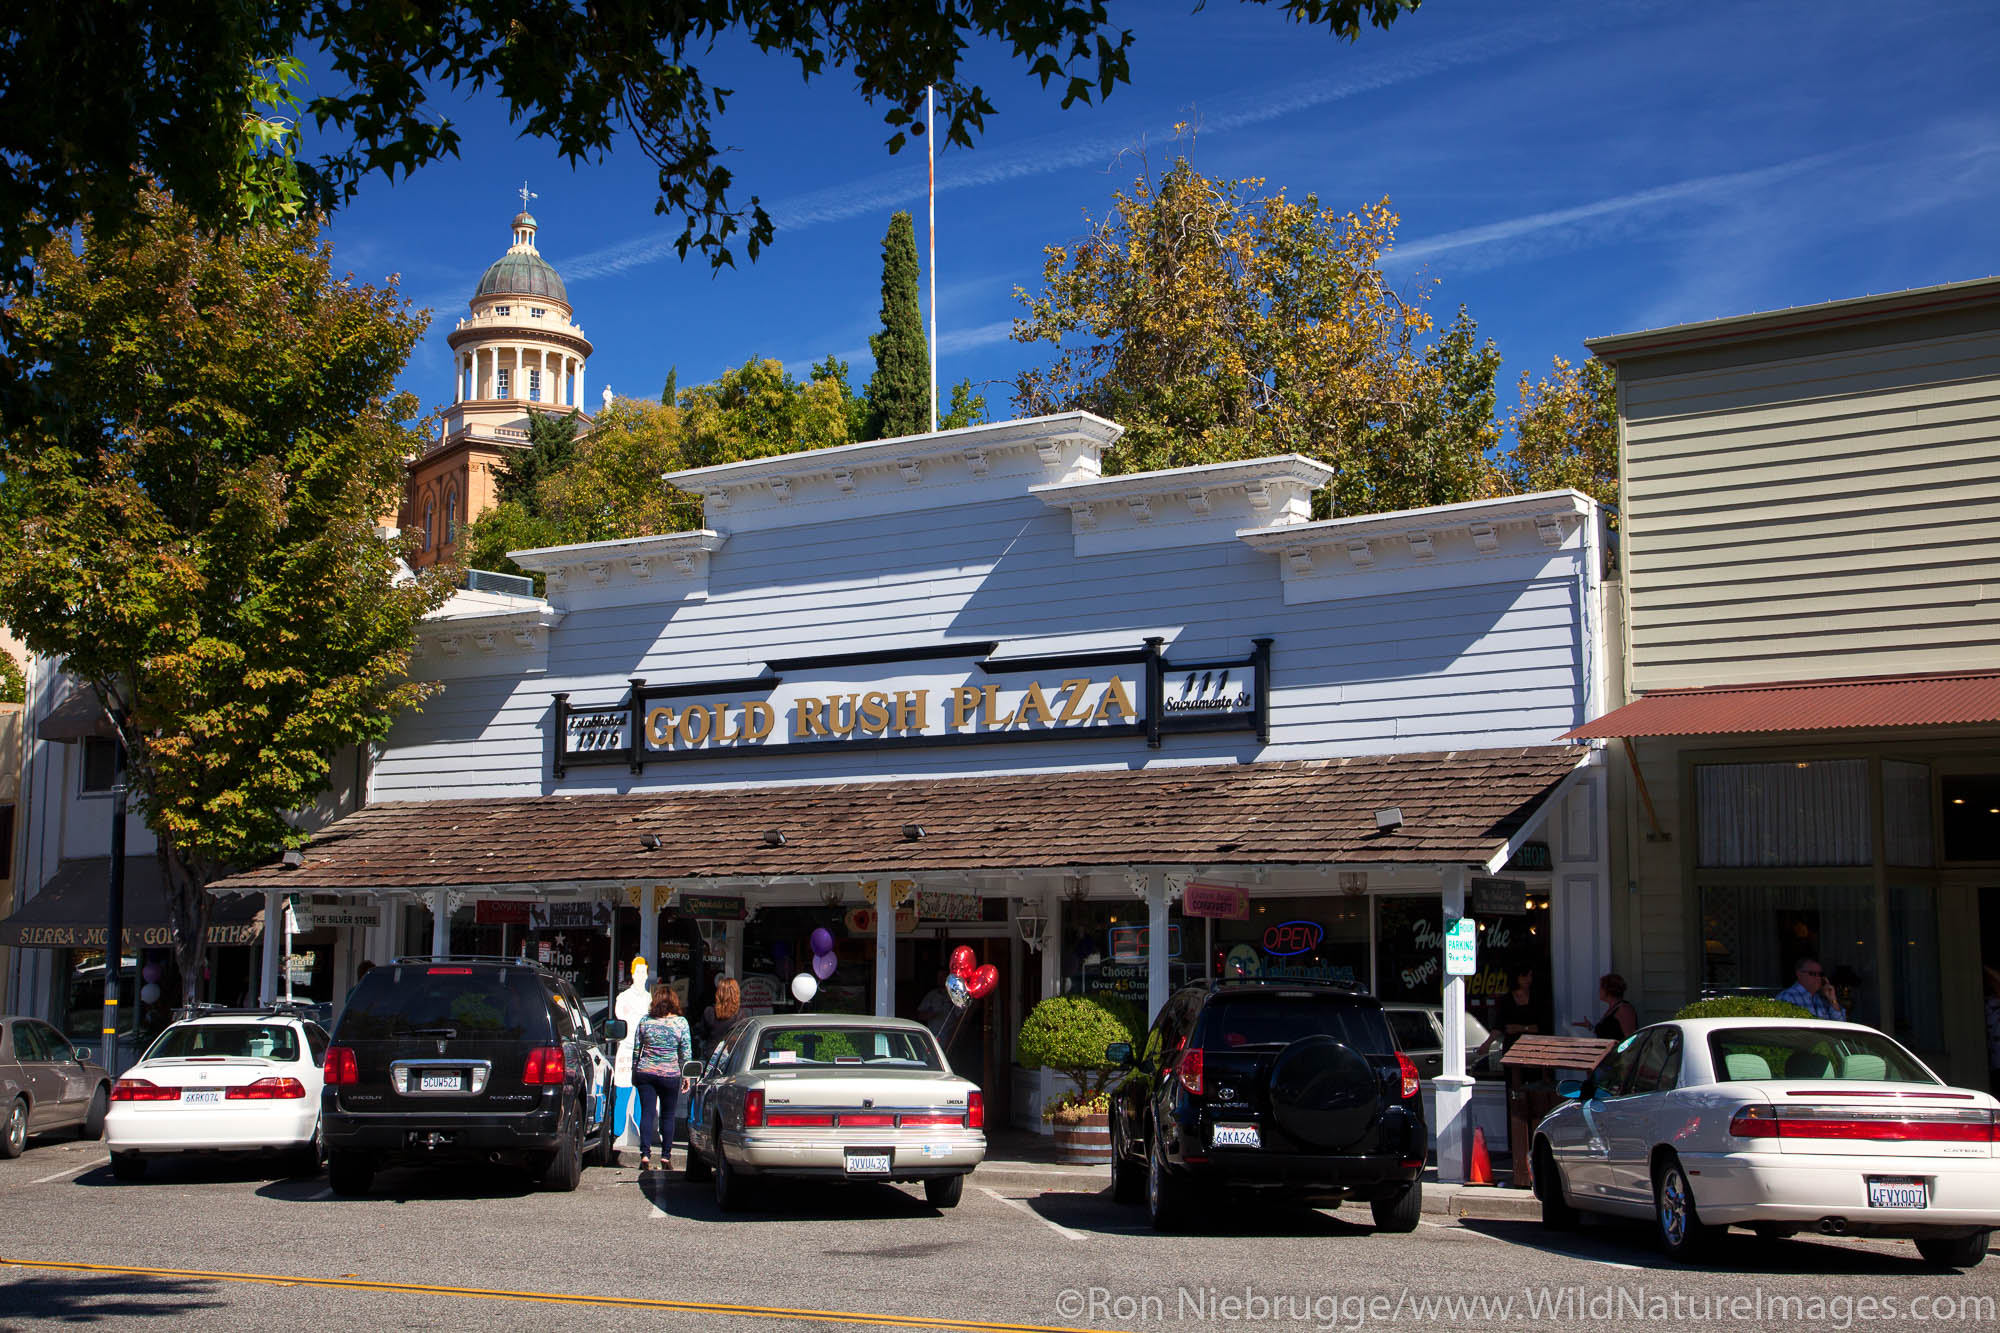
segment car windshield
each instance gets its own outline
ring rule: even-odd
[[[545,1039],[550,1029],[549,1006],[542,985],[524,970],[477,969],[459,966],[416,964],[377,968],[358,986],[340,1020],[339,1041],[380,1040],[404,1036],[447,1037],[516,1042],[528,1036]]]
[[[288,1026],[252,1023],[233,1024],[182,1024],[171,1027],[160,1036],[146,1055],[145,1059],[168,1059],[208,1057],[257,1058],[289,1062],[299,1060],[299,1038],[296,1030]]]
[[[1247,1046],[1282,1046],[1308,1036],[1327,1035],[1366,1054],[1388,1054],[1397,1050],[1382,1010],[1345,997],[1308,992],[1254,994],[1222,995],[1209,1005],[1204,1021],[1203,1046],[1211,1052]]]
[[[942,1067],[934,1044],[926,1033],[852,1025],[817,1027],[787,1027],[768,1029],[759,1035],[752,1066],[759,1069],[793,1066],[821,1066],[894,1067],[937,1070]]]
[[[1939,1082],[1910,1053],[1885,1035],[1861,1030],[1777,1026],[1728,1028],[1710,1032],[1708,1040],[1718,1082],[1785,1080],[1887,1081],[1935,1085]]]

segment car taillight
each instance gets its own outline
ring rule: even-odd
[[[1204,1094],[1204,1061],[1203,1052],[1200,1047],[1190,1047],[1180,1055],[1178,1065],[1178,1077],[1187,1091],[1198,1096]]]
[[[1400,1093],[1401,1098],[1406,1100],[1418,1096],[1420,1089],[1420,1073],[1414,1063],[1403,1053],[1399,1051],[1396,1055],[1401,1078]]]
[[[180,1098],[181,1090],[177,1087],[162,1087],[143,1079],[124,1078],[117,1081],[110,1094],[110,1100],[116,1102],[172,1101]]]
[[[323,1064],[323,1083],[328,1086],[352,1085],[358,1082],[358,1068],[355,1054],[351,1048],[334,1046],[328,1048]]]
[[[771,1112],[764,1123],[769,1127],[832,1127],[835,1118],[829,1113]]]
[[[978,1091],[973,1091],[968,1094],[968,1105],[964,1123],[966,1128],[983,1129],[984,1121],[984,1113],[983,1094]]]
[[[299,1099],[305,1096],[304,1087],[299,1080],[287,1077],[266,1077],[248,1085],[229,1087],[224,1095],[227,1100],[250,1100]]]
[[[564,1055],[561,1048],[552,1046],[533,1049],[528,1056],[523,1071],[523,1084],[530,1086],[547,1086],[560,1085],[565,1081],[566,1071]]]
[[[850,1113],[842,1112],[839,1117],[839,1124],[843,1127],[893,1127],[897,1121],[895,1115],[880,1113]]]
[[[1732,1136],[1746,1138],[1780,1137],[1780,1126],[1775,1111],[1768,1106],[1746,1105],[1736,1110],[1729,1124],[1729,1131]]]
[[[744,1105],[744,1127],[761,1127],[765,1124],[764,1113],[764,1095],[762,1090],[754,1089],[747,1092]]]
[[[900,1122],[903,1127],[922,1127],[963,1126],[968,1118],[963,1114],[950,1114],[921,1113],[903,1115]],[[843,1115],[842,1124],[856,1123],[852,1118]]]

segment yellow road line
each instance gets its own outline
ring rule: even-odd
[[[877,1327],[956,1330],[962,1333],[1108,1333],[1098,1329],[815,1309],[753,1306],[726,1303],[460,1287],[368,1280],[194,1270],[182,1270],[73,1262],[24,1260],[0,1256],[0,1268],[11,1267],[230,1282],[273,1284],[371,1292],[444,1295],[471,1298],[696,1313],[763,1319],[794,1319]]]

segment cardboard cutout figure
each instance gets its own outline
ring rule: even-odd
[[[633,1090],[633,1047],[639,1023],[648,1016],[651,1005],[648,964],[644,958],[635,958],[632,964],[632,982],[614,999],[613,1016],[627,1024],[627,1037],[618,1043],[613,1062],[613,1081],[615,1092],[613,1123],[616,1130],[618,1148],[635,1150],[639,1147]]]

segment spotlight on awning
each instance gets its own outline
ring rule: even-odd
[[[782,830],[773,828],[765,831],[762,836],[764,844],[769,847],[780,847],[786,845],[788,839]]]
[[[912,823],[907,823],[902,825],[901,831],[904,838],[910,841],[922,840],[927,834],[922,824]]]
[[[646,832],[641,834],[639,839],[642,849],[649,851],[658,851],[662,845],[662,841],[656,833]]]
[[[1375,811],[1375,822],[1379,832],[1392,832],[1404,823],[1404,817],[1400,807],[1391,807]]]

